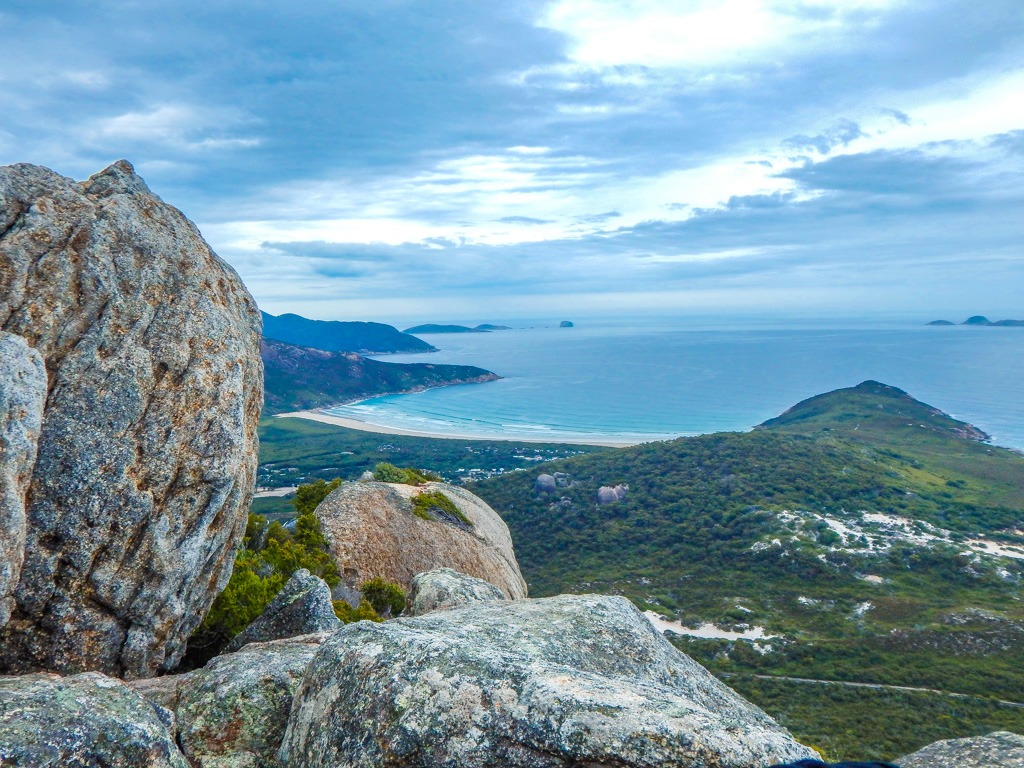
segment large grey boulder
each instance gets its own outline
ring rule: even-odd
[[[439,610],[445,610],[483,601],[501,601],[506,599],[500,589],[485,581],[472,577],[449,568],[443,568],[415,575],[413,582],[413,591],[410,599],[411,605],[408,615],[417,616]]]
[[[309,663],[328,634],[320,633],[271,642],[246,645],[241,651],[216,657],[203,668],[186,674],[132,682],[131,686],[155,703],[173,710],[177,723],[176,738],[186,756],[195,768],[278,768],[276,757],[285,729],[294,694]]]
[[[22,677],[0,677],[0,766],[81,768],[191,768],[177,747],[173,735],[173,715],[143,698],[121,682],[98,673],[87,673],[65,678],[50,674],[33,674]]]
[[[43,356],[49,376],[46,405],[30,489],[24,560],[11,620],[0,633],[0,671],[101,671],[124,677],[144,677],[176,665],[190,636],[227,580],[244,531],[257,463],[257,425],[262,399],[262,368],[259,355],[261,319],[253,300],[234,271],[211,251],[192,222],[152,193],[124,160],[80,184],[37,165],[0,167],[0,329],[20,335]]]
[[[1024,768],[1024,736],[1002,731],[990,733],[987,736],[938,741],[896,761],[898,765],[904,768]]]
[[[0,628],[7,623],[14,607],[13,591],[18,581],[24,556],[26,529],[25,501],[35,463],[47,388],[46,370],[41,356],[22,337],[0,331]]]
[[[447,567],[483,580],[499,588],[508,599],[526,598],[527,589],[516,560],[509,530],[501,517],[481,499],[462,488],[442,483],[428,483],[419,487],[396,483],[360,482],[343,484],[328,495],[315,511],[333,559],[346,587],[357,591],[364,582],[377,577],[395,583],[409,592],[416,574],[440,568]],[[413,499],[421,493],[441,493],[453,503],[465,521],[446,519],[445,513],[420,517],[414,512]]]
[[[582,765],[655,768],[757,768],[816,755],[756,707],[749,704],[668,643],[626,598],[586,595],[496,603],[483,602],[413,618],[400,618],[380,624],[363,622],[348,625],[327,639],[311,662],[296,696],[279,756],[289,768],[390,768],[498,768],[556,768]]]
[[[320,632],[327,632],[339,629],[343,625],[334,612],[330,588],[324,580],[312,574],[306,569],[298,569],[258,617],[237,635],[227,647],[227,651],[235,651],[250,643],[257,643]]]

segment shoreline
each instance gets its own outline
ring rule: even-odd
[[[374,433],[425,438],[479,441],[497,441],[519,443],[585,445],[615,448],[628,447],[654,441],[598,439],[587,439],[573,440],[562,438],[547,439],[527,437],[486,436],[462,434],[434,433],[380,425],[350,417],[343,417],[325,413],[317,410],[308,410],[277,414],[271,418],[296,418]]]

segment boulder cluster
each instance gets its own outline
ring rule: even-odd
[[[375,578],[396,583],[411,593],[401,618],[341,623],[328,584],[305,569],[297,570],[259,617],[202,668],[175,674],[187,641],[227,581],[243,535],[254,482],[262,388],[259,312],[237,275],[209,249],[192,222],[154,195],[123,160],[81,184],[30,164],[0,168],[0,526],[0,676],[0,765],[129,768],[568,768],[572,766],[758,768],[816,756],[779,725],[672,646],[628,600],[618,596],[574,595],[529,600],[507,527],[493,510],[466,490],[441,483],[343,483],[317,507],[316,515],[346,593]],[[536,490],[547,494],[572,484],[567,476],[540,476]],[[952,754],[939,745],[936,759],[923,752],[907,765],[928,767]],[[625,485],[607,490],[605,503],[625,498]],[[988,737],[1017,750],[1010,733]],[[990,743],[969,746],[988,756]]]

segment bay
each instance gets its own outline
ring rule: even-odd
[[[902,326],[880,327],[706,327],[688,327],[687,323],[607,321],[566,328],[527,328],[481,334],[434,334],[421,337],[441,350],[437,353],[380,357],[391,362],[456,363],[483,367],[505,377],[497,382],[443,388],[416,394],[388,396],[330,409],[331,413],[381,426],[446,436],[630,443],[721,431],[746,430],[810,396],[873,379],[908,391],[911,395],[988,432],[997,444],[1024,449],[1024,329]]]

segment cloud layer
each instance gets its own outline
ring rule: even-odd
[[[860,312],[903,307],[919,311],[1024,312],[1024,215],[1024,10],[1016,0],[943,0],[926,4],[897,0],[574,0],[456,3],[449,0],[279,3],[99,0],[92,4],[7,2],[0,11],[4,59],[0,66],[0,163],[34,161],[81,179],[121,156],[133,161],[155,190],[195,219],[215,248],[238,269],[265,309],[341,319],[512,317],[537,313],[731,310]]]

